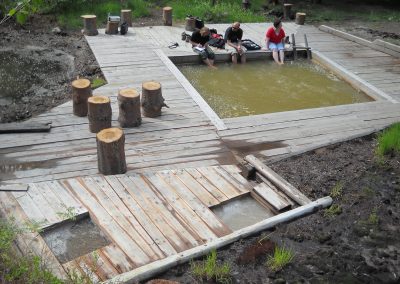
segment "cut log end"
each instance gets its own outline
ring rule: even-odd
[[[164,6],[163,11],[167,11],[168,12],[172,10],[172,7],[167,7],[169,6],[165,7]]]
[[[80,89],[84,89],[89,87],[91,83],[90,82],[88,79],[77,79],[72,82],[72,86],[75,88]]]
[[[121,96],[129,98],[135,98],[140,96],[139,92],[137,90],[133,89],[122,89],[124,90],[120,90],[119,93]]]
[[[161,84],[157,82],[151,81],[147,82],[144,82],[142,85],[143,89],[145,89],[151,91],[157,90],[161,88]]]
[[[110,98],[109,98],[105,96],[93,96],[89,98],[88,99],[88,103],[97,104],[103,104],[110,103]]]
[[[96,135],[97,139],[103,142],[104,143],[112,143],[117,141],[122,138],[123,132],[120,128],[108,128],[102,130]]]
[[[96,18],[96,15],[82,15],[81,17],[84,19],[91,19]]]

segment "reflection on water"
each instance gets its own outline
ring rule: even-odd
[[[293,110],[355,103],[373,101],[370,97],[354,89],[348,84],[340,80],[334,75],[320,66],[304,61],[299,60],[280,67],[272,62],[253,62],[243,65],[222,64],[218,65],[219,70],[211,70],[203,65],[178,66],[180,70],[220,117],[225,118]]]
[[[254,224],[270,217],[274,216],[273,212],[267,209],[260,204],[254,199],[250,196],[246,196],[241,198],[230,201],[227,203],[212,208],[212,212],[220,218],[223,223],[227,225],[230,229],[234,231]]]

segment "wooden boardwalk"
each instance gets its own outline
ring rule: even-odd
[[[378,99],[374,102],[260,115],[240,118],[219,119],[184,77],[176,73],[176,68],[168,57],[192,56],[191,46],[180,39],[183,27],[147,27],[131,29],[127,36],[108,36],[101,30],[99,35],[87,39],[107,80],[107,85],[95,90],[94,94],[105,95],[111,97],[113,112],[113,125],[117,126],[118,107],[116,97],[119,89],[129,87],[140,89],[142,82],[152,80],[161,82],[163,95],[170,108],[164,110],[160,118],[143,118],[143,124],[137,128],[124,129],[126,140],[125,146],[128,170],[126,175],[104,177],[98,174],[95,135],[89,131],[87,118],[72,116],[72,103],[68,102],[30,120],[30,122],[53,122],[49,133],[0,134],[0,185],[8,183],[29,184],[28,192],[0,192],[0,214],[8,217],[14,216],[19,224],[31,222],[46,230],[65,221],[67,217],[61,213],[68,207],[79,217],[89,216],[110,240],[110,244],[97,250],[95,260],[91,253],[61,264],[39,234],[26,232],[18,240],[18,247],[22,252],[30,251],[46,257],[55,273],[62,276],[70,268],[86,274],[96,264],[97,270],[90,273],[94,279],[105,280],[139,267],[209,243],[233,233],[209,208],[255,191],[268,200],[264,186],[255,186],[241,177],[235,165],[238,157],[251,153],[270,159],[278,159],[374,132],[400,120],[400,102],[399,58],[364,45],[311,27],[284,23],[285,32],[296,34],[297,44],[301,44],[304,32],[317,57],[322,58],[334,68],[345,71],[354,85],[372,90]],[[262,45],[265,30],[270,24],[242,24],[246,37]],[[222,33],[228,25],[220,24],[210,26]],[[296,207],[293,202],[279,204],[278,208]],[[176,41],[180,45],[173,50],[167,47]],[[273,199],[280,197],[276,193]]]

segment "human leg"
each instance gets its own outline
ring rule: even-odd
[[[277,49],[273,49],[275,50],[272,50],[272,54],[274,61],[278,64],[280,64],[279,57]]]
[[[282,43],[280,43],[279,45],[278,43],[278,47],[277,45],[279,52],[280,64],[284,64],[284,47]]]
[[[245,47],[242,46],[241,49],[240,55],[240,59],[242,64],[246,63],[246,51],[247,51]]]

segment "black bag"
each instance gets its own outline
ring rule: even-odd
[[[260,46],[252,41],[253,40],[248,39],[244,39],[243,41],[242,39],[242,46],[243,46],[248,50],[260,50],[261,48],[261,46]]]
[[[120,34],[123,35],[127,34],[128,28],[128,24],[127,22],[123,22],[120,27]]]
[[[222,49],[224,49],[225,46],[225,42],[223,38],[211,38],[208,42],[209,45],[215,47]]]
[[[200,29],[204,27],[204,21],[198,18],[196,18],[195,23],[195,27],[198,29]]]

